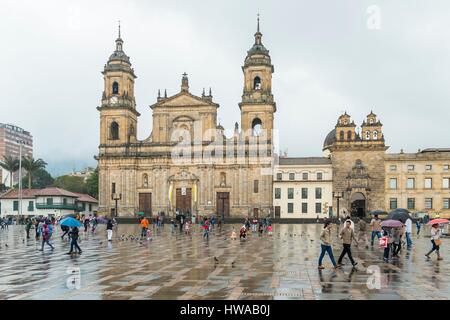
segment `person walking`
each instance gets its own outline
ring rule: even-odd
[[[392,248],[393,244],[393,239],[391,229],[385,228],[383,228],[383,237],[385,237],[387,241],[386,247],[384,249],[383,259],[385,263],[389,262],[389,258],[390,252]]]
[[[42,245],[40,250],[38,251],[43,251],[44,249],[44,244],[46,244],[51,247],[52,252],[54,249],[53,245],[49,242],[51,235],[47,224],[44,224],[42,230]]]
[[[61,237],[62,240],[64,240],[64,236],[69,234],[70,228],[68,226],[62,225],[61,224],[61,229],[63,232],[62,236]]]
[[[420,218],[416,220],[417,238],[419,236],[421,228],[421,220]]]
[[[219,215],[218,218],[218,228],[220,232],[222,229],[222,219]]]
[[[255,216],[252,221],[252,231],[256,233],[257,231],[258,224],[258,220]]]
[[[79,237],[79,230],[77,227],[73,227],[69,234],[71,241],[70,251],[66,254],[72,254],[75,247],[76,251],[77,249],[79,254],[82,254],[82,251],[77,242]]]
[[[433,224],[431,230],[431,238],[432,248],[425,256],[429,259],[432,252],[436,251],[437,255],[437,260],[442,260],[444,259],[440,256],[440,252],[441,238],[442,232],[440,229],[438,224]]]
[[[351,262],[353,267],[354,267],[358,264],[354,260],[352,256],[351,249],[352,240],[356,241],[355,242],[358,247],[358,243],[353,230],[351,227],[351,223],[348,219],[345,223],[345,227],[341,230],[340,235],[341,240],[342,238],[343,244],[343,249],[341,254],[338,260],[338,266],[342,266],[342,261],[345,255],[347,254]]]
[[[381,221],[378,216],[379,215],[375,215],[373,219],[371,220],[370,224],[372,233],[371,234],[371,246],[375,245],[374,244],[375,235],[379,240],[381,237],[381,233],[382,229],[381,225]]]
[[[205,238],[209,239],[209,224],[210,224],[208,219],[206,216],[204,219],[204,223],[203,227],[204,231],[203,238]]]
[[[98,224],[97,219],[97,217],[95,216],[91,219],[92,223],[92,232],[94,235]]]
[[[401,232],[400,228],[394,228],[393,232],[392,233],[392,247],[393,257],[398,257],[398,253],[400,252],[401,244]]]
[[[108,241],[112,241],[113,231],[113,223],[111,219],[109,219],[108,218],[106,227],[107,233],[107,237]]]
[[[405,238],[406,236],[407,249],[409,249],[411,248],[413,243],[411,239],[412,227],[412,220],[409,218],[408,218],[405,223]]]
[[[27,218],[26,223],[25,229],[26,233],[26,238],[29,239],[30,239],[30,231],[32,226],[32,222],[30,218]]]
[[[39,219],[38,221],[37,219],[36,230],[36,240],[40,240],[39,239],[42,233],[43,223],[43,221]]]
[[[358,234],[358,242],[363,241],[363,242],[367,249],[368,248],[368,244],[367,229],[367,225],[366,221],[362,218],[359,218],[358,225],[359,229]]]
[[[84,222],[83,220],[84,228],[84,232],[87,232],[89,227],[89,218],[84,216]]]
[[[323,259],[326,253],[328,253],[328,255],[335,269],[336,268],[338,267],[335,261],[332,249],[332,240],[331,233],[332,225],[331,221],[326,221],[323,229],[320,236],[321,244],[321,253],[319,257],[318,265],[318,269],[320,270],[324,269],[323,264],[322,266]]]
[[[147,218],[145,216],[141,219],[140,224],[142,229],[141,230],[141,239],[146,237],[147,233],[147,230],[149,226],[149,222]]]

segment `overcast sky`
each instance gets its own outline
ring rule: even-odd
[[[371,109],[377,114],[384,125],[385,138],[391,152],[413,152],[428,147],[450,147],[450,132],[448,126],[450,114],[450,2],[445,0],[424,1],[404,0],[372,1],[354,0],[276,1],[272,0],[190,1],[43,1],[0,0],[0,24],[1,36],[0,59],[3,64],[1,77],[0,122],[12,123],[30,131],[34,138],[34,153],[48,162],[50,171],[57,174],[95,164],[93,157],[97,152],[99,140],[99,114],[96,108],[100,103],[103,88],[102,69],[114,48],[117,35],[117,20],[121,20],[125,51],[130,57],[137,76],[136,85],[137,110],[141,113],[138,125],[138,138],[147,138],[151,131],[151,111],[148,106],[155,102],[158,89],[167,88],[169,96],[179,92],[182,72],[188,72],[191,92],[200,95],[203,87],[212,87],[214,101],[220,104],[219,115],[222,125],[231,129],[240,118],[238,103],[242,95],[243,77],[241,69],[247,50],[253,45],[257,11],[261,13],[261,28],[264,45],[269,49],[275,69],[273,80],[273,90],[277,106],[275,125],[280,131],[280,147],[291,156],[321,156],[323,139],[334,126],[340,113],[346,110],[359,126]]]

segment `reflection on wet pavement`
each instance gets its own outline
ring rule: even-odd
[[[448,299],[450,291],[450,267],[447,262],[450,242],[444,238],[441,250],[444,260],[436,262],[436,257],[426,261],[424,254],[430,249],[429,230],[423,227],[420,238],[413,237],[414,245],[412,250],[403,249],[399,258],[388,264],[382,261],[382,251],[377,245],[367,250],[364,246],[352,247],[353,255],[359,263],[357,269],[352,269],[349,261],[345,257],[343,269],[334,271],[326,255],[324,259],[325,270],[318,272],[317,262],[320,251],[319,235],[322,225],[310,224],[295,225],[294,224],[274,225],[274,236],[252,234],[247,241],[229,240],[232,225],[225,225],[221,231],[213,230],[208,241],[203,239],[197,225],[192,235],[172,233],[166,224],[164,231],[153,233],[153,240],[132,240],[122,241],[117,238],[124,233],[138,235],[140,231],[138,225],[118,225],[112,244],[106,241],[105,225],[101,225],[95,234],[81,232],[82,255],[66,255],[69,249],[69,243],[60,239],[61,231],[57,230],[52,239],[56,248],[52,253],[47,247],[43,253],[39,251],[40,245],[35,239],[25,240],[24,226],[10,226],[9,230],[0,230],[0,299],[225,299],[258,300],[269,299]],[[71,281],[70,269],[80,268],[80,289],[66,284]],[[341,246],[334,231],[334,255],[339,256]],[[375,278],[382,287],[369,288],[367,282]],[[367,268],[380,271],[380,277],[376,278]],[[214,257],[218,258],[218,263],[214,263]]]

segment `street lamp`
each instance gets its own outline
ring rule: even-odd
[[[111,199],[115,201],[115,214],[114,214],[116,218],[118,215],[118,201],[122,199],[122,195],[121,193],[117,195],[118,194],[113,193],[112,195],[111,193]]]
[[[17,140],[17,142],[19,145],[19,196],[18,194],[19,202],[19,208],[18,221],[20,221],[20,218],[22,214],[22,147],[26,142],[23,140]]]
[[[332,191],[332,197],[337,199],[337,217],[339,220],[339,200],[344,197],[344,193],[342,192],[338,192]]]

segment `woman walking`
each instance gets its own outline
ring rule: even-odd
[[[440,250],[441,241],[440,236],[441,238],[442,233],[439,227],[439,224],[433,224],[431,230],[431,236],[432,248],[425,256],[428,258],[430,258],[430,254],[435,251],[436,251],[437,255],[437,260],[443,260],[443,259],[440,255],[439,248]]]
[[[113,223],[111,219],[108,219],[107,222],[106,231],[107,229],[107,237],[108,241],[112,241],[113,229]]]
[[[323,229],[320,236],[321,244],[321,253],[319,259],[318,265],[318,269],[320,270],[324,269],[322,262],[325,255],[327,253],[335,269],[336,268],[338,267],[335,261],[332,249],[332,242],[331,233],[332,225],[331,221],[326,221]]]
[[[38,251],[43,251],[44,249],[44,244],[46,244],[51,247],[52,252],[54,249],[53,245],[49,242],[51,235],[51,234],[47,225],[48,224],[44,224],[42,230],[42,245],[40,250]]]

